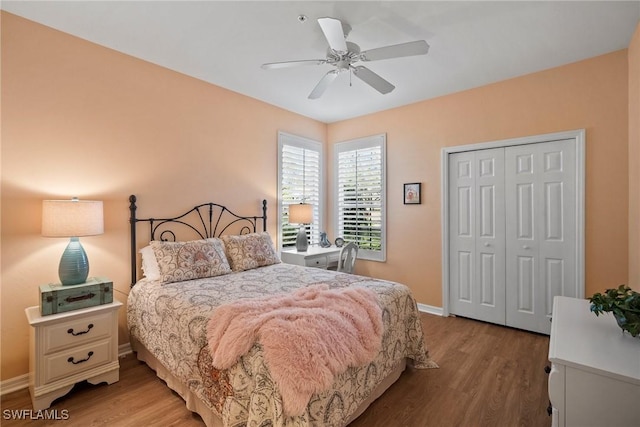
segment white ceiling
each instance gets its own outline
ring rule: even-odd
[[[333,122],[428,99],[626,48],[640,19],[640,1],[515,1],[511,2],[405,1],[370,2],[360,1],[2,1],[2,9],[59,30],[323,122]],[[368,62],[366,66],[397,86],[393,92],[383,95],[347,73],[342,73],[319,100],[306,99],[309,93],[331,66],[319,65],[273,70],[260,69],[261,63],[305,59],[325,59],[327,44],[316,19],[325,16],[338,18],[352,27],[348,40],[357,43],[362,50],[423,39],[430,44],[429,55]],[[302,23],[297,19],[302,13],[310,19]]]

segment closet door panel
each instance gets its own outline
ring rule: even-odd
[[[505,304],[504,259],[505,254],[504,239],[504,151],[501,147],[497,149],[478,150],[474,153],[477,174],[475,178],[475,182],[477,209],[476,224],[478,232],[475,249],[477,255],[476,266],[476,273],[481,282],[477,288],[477,300],[479,318],[493,323],[504,324],[505,320],[504,308]]]
[[[523,313],[533,313],[534,309],[534,289],[536,281],[535,257],[519,256],[517,259],[517,279],[515,293],[517,297],[517,311]]]
[[[449,159],[449,194],[450,206],[449,213],[450,233],[450,285],[449,290],[450,311],[454,314],[495,323],[504,324],[504,186],[503,180],[504,170],[504,153],[502,149],[452,154]]]
[[[451,184],[449,188],[450,212],[449,216],[450,224],[450,248],[449,252],[450,262],[450,279],[449,298],[452,313],[470,317],[475,317],[474,301],[472,289],[476,286],[475,275],[475,214],[474,165],[472,153],[457,153],[450,156],[449,163],[449,180]]]
[[[517,200],[515,205],[517,210],[515,218],[516,222],[517,238],[521,241],[528,241],[533,242],[534,238],[534,213],[534,186],[532,183],[516,184]]]
[[[449,180],[451,184],[449,188],[450,212],[450,248],[449,252],[450,262],[450,281],[449,296],[452,313],[471,317],[475,316],[472,290],[475,285],[475,204],[473,155],[468,153],[457,153],[450,156],[449,163]]]
[[[577,296],[577,281],[573,272],[575,264],[575,238],[571,222],[575,215],[575,169],[575,148],[572,141],[555,141],[505,148],[506,218],[506,248],[507,252],[506,267],[506,323],[510,326],[548,334],[550,329],[553,295]]]
[[[575,273],[576,265],[576,234],[574,224],[576,213],[575,199],[576,195],[575,145],[571,140],[539,144],[540,155],[542,162],[540,180],[544,190],[542,203],[543,208],[540,238],[540,250],[542,273],[546,280],[544,288],[555,291],[555,295],[574,297],[579,295],[577,278]],[[549,315],[552,310],[552,296],[546,308]]]
[[[496,256],[493,254],[482,253],[480,260],[481,268],[481,288],[480,303],[485,306],[496,307],[497,303],[496,294],[497,293],[496,286]]]
[[[544,298],[545,298],[544,313],[546,317],[551,318],[553,303],[553,297],[559,295],[563,295],[564,289],[568,287],[566,282],[567,278],[567,273],[564,259],[557,259],[549,257],[545,257],[545,265],[543,271],[545,275],[543,284]]]
[[[564,198],[563,193],[563,182],[548,182],[544,184],[544,214],[545,218],[544,229],[544,239],[547,241],[553,241],[558,242],[563,240],[564,233],[563,214],[563,202]]]
[[[459,250],[457,254],[458,255],[457,264],[458,262],[457,271],[457,300],[461,303],[470,305],[473,301],[472,294],[472,287],[474,284],[474,273],[473,275],[474,258],[473,253],[468,251]],[[473,315],[473,312],[468,313]]]

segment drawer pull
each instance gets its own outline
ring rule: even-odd
[[[551,372],[551,367],[547,365],[548,366],[545,366],[544,371],[547,375],[548,374]]]
[[[547,412],[548,416],[551,416],[553,413],[553,408],[551,404],[547,407]]]
[[[68,297],[64,300],[68,303],[71,303],[84,300],[91,299],[96,296],[94,293],[88,293],[88,294],[75,297]]]
[[[85,359],[80,360],[78,361],[74,361],[74,357],[69,357],[67,361],[75,365],[78,364],[88,361],[94,353],[93,351],[89,351],[88,353],[88,357]]]
[[[88,329],[86,331],[74,332],[74,329],[72,328],[68,329],[67,332],[69,334],[76,336],[82,335],[88,333],[94,326],[92,323],[88,325]]]

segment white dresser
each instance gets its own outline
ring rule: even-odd
[[[590,311],[590,302],[586,300],[557,296],[554,300],[549,350],[549,359],[552,364],[548,384],[549,396],[552,407],[552,426],[581,427],[640,427],[640,339],[622,333],[611,314],[607,313],[598,317]]]
[[[39,306],[26,308],[26,315],[31,326],[30,341],[30,392],[34,411],[48,408],[55,399],[68,393],[76,382],[86,380],[93,385],[103,382],[110,384],[119,381],[118,340],[118,322],[117,313],[122,304],[115,300],[111,303],[45,316],[41,316]]]

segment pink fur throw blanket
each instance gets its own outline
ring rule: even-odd
[[[350,366],[360,366],[371,362],[380,351],[383,329],[381,311],[375,292],[361,287],[331,289],[326,285],[314,285],[294,291],[292,294],[270,296],[264,298],[240,301],[220,306],[213,313],[208,325],[208,342],[213,361],[213,366],[219,369],[228,369],[258,341],[262,345],[265,362],[282,397],[284,413],[290,417],[303,414],[312,395],[328,388],[334,382],[334,376],[343,372]]]

